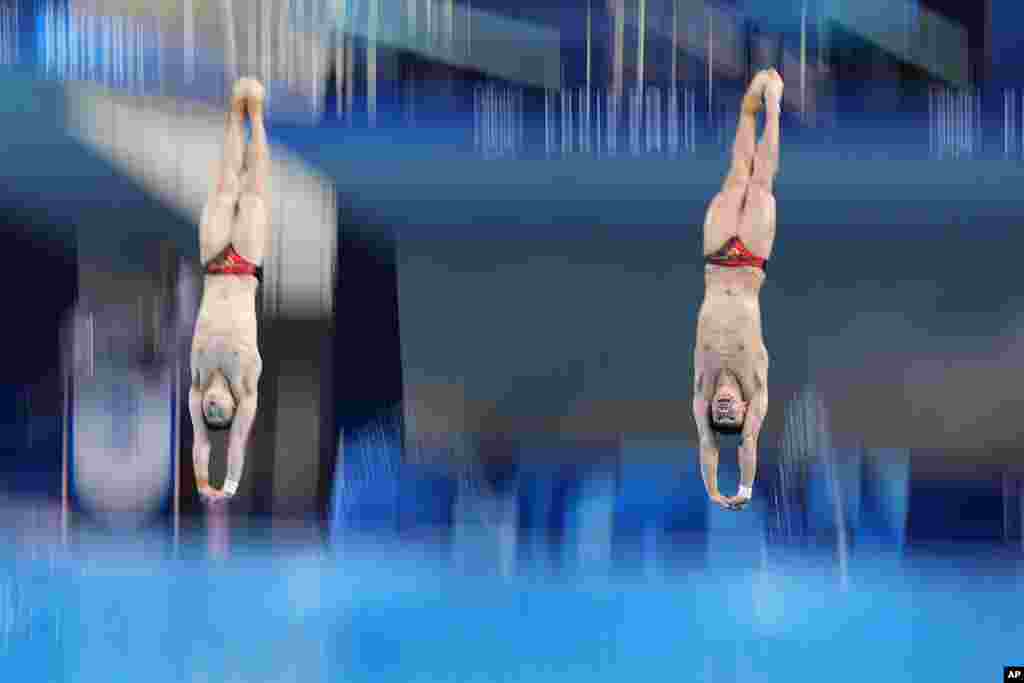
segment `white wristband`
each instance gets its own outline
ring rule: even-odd
[[[740,486],[738,492],[738,496],[744,498],[748,499],[752,497],[752,487]]]
[[[230,479],[226,479],[222,488],[223,492],[232,497],[236,492],[238,488],[238,482],[234,481]]]

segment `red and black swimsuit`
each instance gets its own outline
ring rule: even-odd
[[[768,260],[755,255],[746,247],[738,236],[733,236],[717,251],[705,257],[705,263],[718,266],[729,267],[739,267],[750,266],[759,268],[766,272]]]
[[[254,264],[239,254],[230,243],[221,253],[206,264],[205,270],[207,274],[230,275],[252,275],[261,283],[263,268]]]

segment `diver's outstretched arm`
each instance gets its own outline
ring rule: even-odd
[[[236,412],[230,431],[227,459],[227,473],[222,490],[223,494],[229,497],[235,494],[243,473],[248,439],[257,412],[258,402],[258,396],[254,393],[241,399],[237,405]]]
[[[768,407],[768,394],[767,389],[765,385],[758,393],[751,402],[745,417],[741,443],[738,455],[740,470],[740,484],[738,494],[726,499],[733,509],[742,509],[750,500],[752,496],[752,488],[756,477],[758,441]]]
[[[721,495],[718,488],[717,477],[719,454],[717,439],[711,427],[708,408],[710,404],[699,390],[695,395],[693,401],[693,414],[697,427],[699,442],[700,463],[703,481],[709,498],[715,503],[725,508],[729,508],[726,498]]]
[[[244,369],[238,381],[232,382],[232,391],[238,401],[229,434],[227,453],[227,471],[223,487],[219,493],[222,498],[230,498],[235,495],[243,473],[248,443],[258,408],[258,387],[262,372],[262,360],[257,355],[257,360]]]
[[[204,421],[202,404],[203,396],[199,388],[195,384],[190,388],[189,397],[189,407],[191,419],[193,426],[193,446],[192,450],[194,471],[198,492],[205,501],[214,492],[209,483],[209,466],[211,447],[208,431]]]

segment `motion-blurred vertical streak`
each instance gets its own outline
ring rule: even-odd
[[[613,69],[612,76],[612,91],[617,96],[621,96],[623,88],[624,66],[624,57],[625,9],[624,0],[609,0],[614,19]]]
[[[220,0],[221,20],[221,28],[223,32],[224,42],[225,79],[228,84],[232,83],[240,76],[239,67],[239,51],[236,37],[235,14],[233,10],[233,0]]]
[[[637,68],[637,87],[642,90],[644,86],[645,76],[646,44],[646,30],[647,26],[646,13],[646,0],[639,0],[638,15],[638,27]]]
[[[182,0],[182,8],[184,39],[184,58],[185,76],[186,84],[191,84],[195,78],[195,15],[194,0]]]
[[[378,76],[377,61],[377,35],[379,20],[379,0],[368,0],[369,4],[368,12],[367,75],[367,106],[368,122],[371,127],[376,125],[377,101],[377,80]]]
[[[713,114],[713,86],[714,64],[714,17],[712,12],[708,10],[707,15],[707,83],[707,94],[709,122]]]
[[[268,2],[261,3],[260,22],[261,29],[260,33],[259,72],[261,81],[268,87],[273,77],[273,62],[274,46],[272,38],[272,3]]]
[[[344,61],[345,65],[345,108],[347,120],[351,126],[354,107],[355,87],[355,62],[354,41],[351,34],[346,34],[344,43],[345,47],[345,57]]]
[[[807,0],[803,0],[801,8],[800,54],[800,115],[806,119],[807,115],[807,12],[808,14]]]

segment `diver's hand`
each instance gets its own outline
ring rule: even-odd
[[[739,495],[735,496],[723,496],[718,494],[709,495],[710,500],[724,509],[732,511],[739,511],[743,510],[750,500],[750,496]]]
[[[737,511],[744,509],[750,501],[752,497],[752,487],[741,485],[738,490],[737,495],[725,498],[726,503],[729,505],[729,509]]]
[[[208,506],[217,506],[226,503],[233,495],[216,489],[209,485],[199,486],[199,495],[204,504]]]
[[[739,494],[735,496],[727,497],[724,499],[728,509],[735,511],[740,511],[744,509],[751,499],[752,498],[748,495]]]
[[[709,494],[709,497],[712,502],[727,510],[733,510],[735,509],[731,503],[731,498],[717,494]]]

